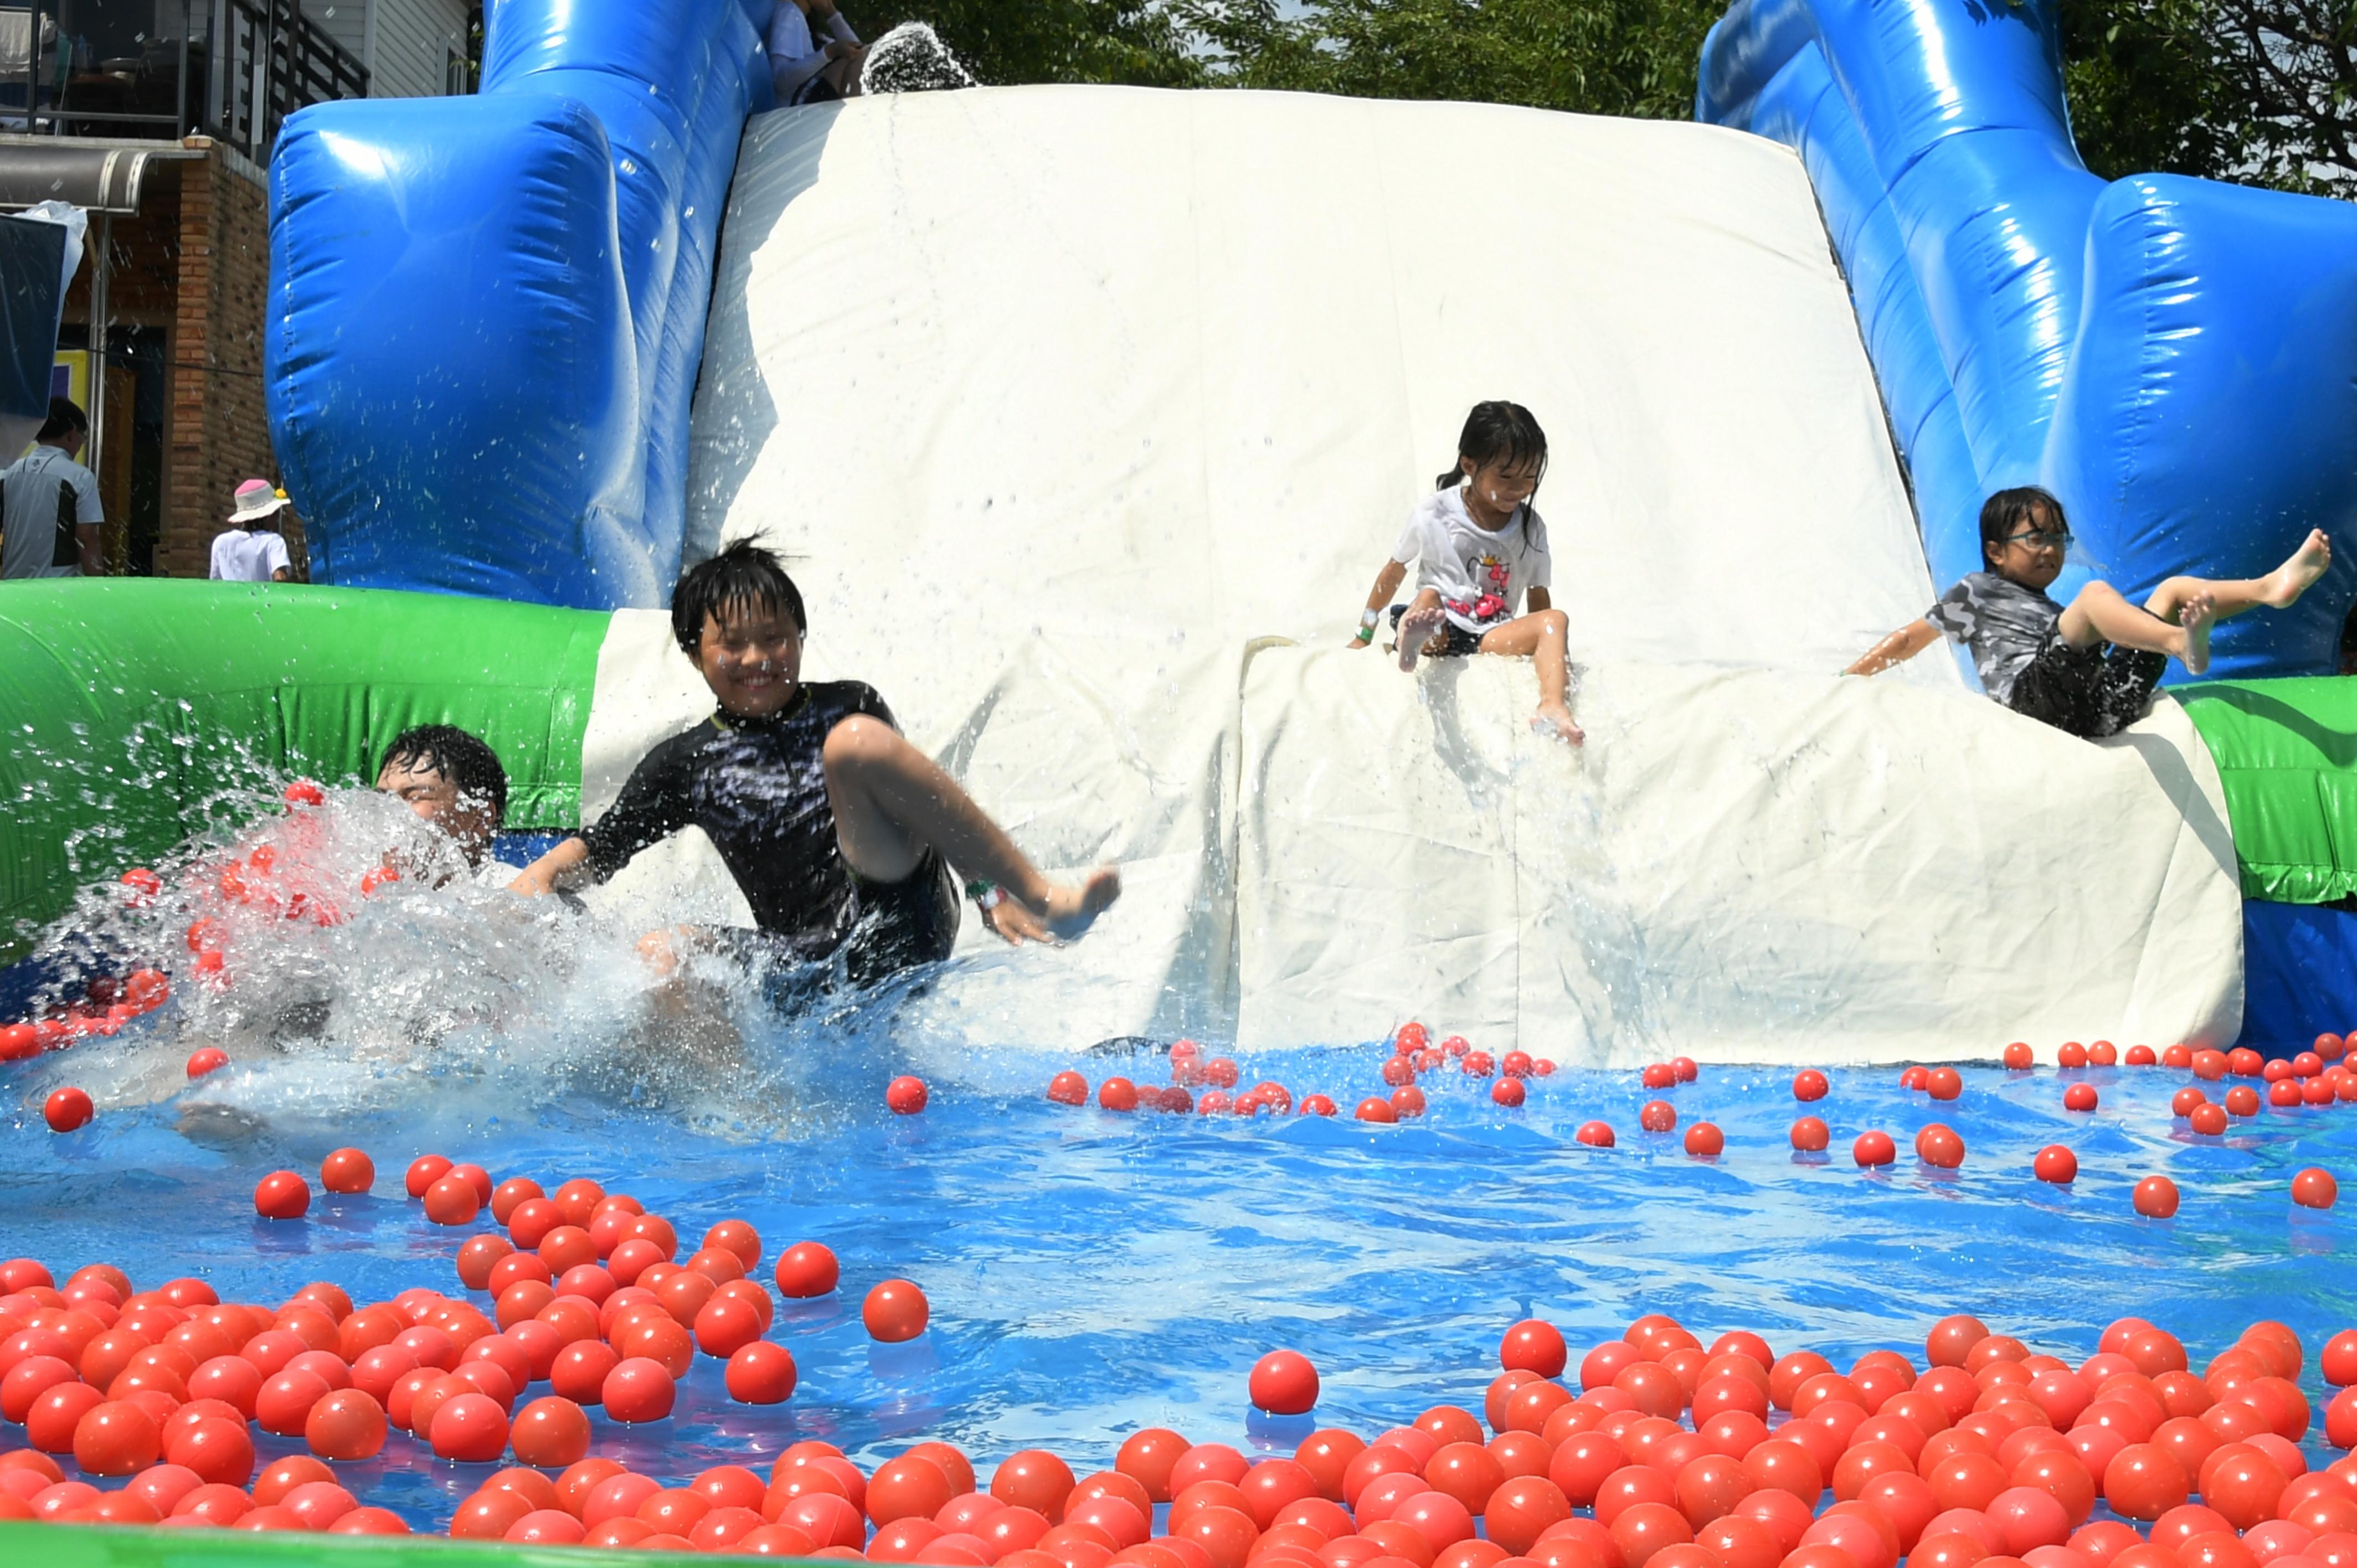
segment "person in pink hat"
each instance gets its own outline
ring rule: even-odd
[[[292,580],[291,558],[285,540],[276,528],[276,514],[290,502],[265,479],[253,478],[241,483],[234,491],[235,508],[229,519],[230,528],[217,536],[211,547],[210,576],[215,580],[244,582],[286,582]]]

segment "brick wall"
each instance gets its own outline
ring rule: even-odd
[[[265,176],[232,150],[214,143],[205,159],[181,165],[178,212],[178,246],[163,519],[156,559],[157,575],[202,577],[208,573],[211,540],[222,528],[236,484],[248,478],[279,478],[264,407],[263,338],[268,288],[268,216]],[[300,521],[282,512],[282,524],[300,573],[305,562]]]

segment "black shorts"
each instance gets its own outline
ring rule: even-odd
[[[1433,657],[1469,656],[1480,652],[1480,635],[1469,631],[1454,621],[1444,618],[1443,626],[1447,642]],[[1395,632],[1407,607],[1394,604],[1389,610],[1391,621]]]
[[[938,853],[929,852],[910,876],[895,883],[872,882],[852,874],[860,910],[859,919],[848,935],[836,942],[817,942],[785,932],[730,929],[715,934],[716,945],[759,972],[772,1004],[792,1010],[843,984],[862,989],[877,985],[905,971],[946,959],[953,948],[962,916],[962,899],[956,882]]]
[[[2116,735],[2147,712],[2154,692],[2168,662],[2165,655],[2104,644],[2083,649],[2072,649],[2057,631],[2050,631],[2030,662],[2022,669],[2012,688],[2008,706],[2018,713],[2084,739]]]

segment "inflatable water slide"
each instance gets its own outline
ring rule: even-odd
[[[33,585],[0,603],[0,705],[27,738],[7,754],[6,899],[20,947],[71,891],[197,826],[224,772],[274,768],[358,780],[401,726],[440,718],[485,733],[520,781],[508,828],[558,832],[604,811],[636,757],[708,704],[662,610],[681,568],[744,536],[784,553],[810,604],[808,675],[863,677],[1048,866],[1123,862],[1129,896],[1082,944],[1009,956],[977,931],[917,1008],[975,1040],[1056,1045],[1181,1029],[1254,1047],[1361,1038],[1415,1010],[1493,1045],[1599,1066],[1662,1056],[1802,1061],[1979,1058],[2015,1037],[2211,1042],[2296,1036],[2357,1018],[2349,924],[2357,701],[2331,673],[2357,576],[2357,210],[2325,201],[2158,175],[2104,184],[2076,157],[2062,102],[2054,0],[1738,0],[1707,42],[1695,124],[1636,123],[1491,106],[1077,87],[984,88],[774,109],[759,43],[771,0],[493,4],[479,97],[322,104],[290,120],[274,164],[269,409],[287,485],[309,526],[315,587],[118,582]],[[1871,682],[1837,671],[1975,564],[1980,498],[2029,481],[2063,497],[2077,532],[2073,567],[2137,594],[2173,572],[2255,575],[2317,525],[2336,540],[2334,571],[2297,608],[2226,626],[2215,672],[2113,741],[2085,744],[2001,711],[1941,651]],[[1545,514],[1587,746],[1533,734],[1534,671],[1518,660],[1429,660],[1414,675],[1348,643],[1368,585],[1476,400],[1525,403],[1551,433]],[[684,841],[616,891],[670,915],[747,918],[707,845]]]

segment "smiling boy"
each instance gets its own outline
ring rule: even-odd
[[[1118,871],[1101,866],[1077,886],[1049,881],[945,772],[901,736],[883,698],[862,682],[803,682],[799,677],[807,624],[802,595],[771,553],[741,541],[682,576],[672,610],[674,639],[702,674],[718,703],[711,717],[655,747],[635,768],[611,810],[529,866],[511,886],[534,897],[576,880],[605,881],[641,851],[692,823],[705,831],[748,899],[766,951],[804,964],[841,958],[851,983],[863,986],[949,954],[960,917],[952,865],[966,873],[986,922],[1010,941],[1078,937],[1120,894]],[[645,950],[660,970],[676,961],[661,933]]]
[[[2217,620],[2261,607],[2282,608],[2294,603],[2329,569],[2332,553],[2325,533],[2316,529],[2281,565],[2262,578],[2244,580],[2168,577],[2138,608],[2105,582],[2089,582],[2066,608],[2045,593],[2061,572],[2072,538],[2060,500],[2040,488],[2025,487],[1996,492],[1985,503],[1979,523],[1988,571],[1968,574],[1923,618],[1890,634],[1843,672],[1870,676],[1915,656],[1946,635],[1969,646],[1986,695],[2013,710],[2084,739],[2113,736],[2142,716],[2170,657],[2197,677],[2209,668],[2211,630]]]

